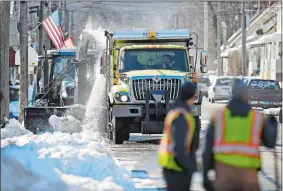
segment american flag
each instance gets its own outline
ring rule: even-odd
[[[42,22],[42,24],[49,36],[49,37],[52,41],[56,49],[61,49],[64,44],[64,36],[61,23],[62,22],[61,17],[59,10],[60,9],[57,9],[47,18]]]

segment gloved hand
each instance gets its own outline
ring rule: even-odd
[[[277,124],[277,120],[275,116],[270,116],[269,119],[272,124]]]

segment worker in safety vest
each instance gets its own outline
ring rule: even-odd
[[[242,80],[237,79],[232,86],[232,100],[224,107],[213,114],[206,137],[205,150],[203,154],[203,183],[206,190],[225,191],[256,191],[260,190],[257,176],[258,172],[261,168],[261,159],[259,149],[261,141],[265,147],[274,148],[276,144],[277,130],[278,123],[275,117],[265,118],[263,113],[258,112],[252,109],[248,102],[248,88]],[[208,170],[215,169],[215,180],[213,185],[212,182],[208,177]]]
[[[165,119],[164,123],[163,138],[161,139],[160,146],[158,153],[158,160],[159,164],[163,169],[163,174],[165,178],[167,185],[167,191],[186,191],[190,190],[190,185],[193,172],[196,171],[196,161],[195,157],[196,145],[196,139],[195,120],[191,112],[191,107],[194,103],[196,96],[197,87],[194,83],[186,82],[180,89],[178,98],[168,113]]]

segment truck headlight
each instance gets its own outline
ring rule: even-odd
[[[129,97],[126,95],[122,95],[118,92],[117,91],[114,95],[116,101],[117,100],[119,102],[128,102],[129,101]]]
[[[120,98],[122,102],[127,102],[128,100],[128,96],[124,95],[123,94]]]

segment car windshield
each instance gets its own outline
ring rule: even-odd
[[[231,86],[234,80],[233,78],[220,78],[216,80],[216,86]]]
[[[56,57],[54,61],[55,61],[54,68],[54,77],[56,77],[65,70],[70,62],[71,62],[71,58],[66,58]],[[64,78],[68,78],[75,79],[75,65],[73,64],[67,69],[66,73],[63,74]]]
[[[257,89],[274,90],[278,90],[280,89],[280,85],[279,85],[278,81],[272,80],[251,80],[248,86],[251,89]]]
[[[207,78],[198,78],[198,83],[205,84],[209,84],[210,82],[211,81]]]
[[[186,50],[184,49],[158,49],[153,48],[149,49],[134,49],[126,50],[121,53],[121,60],[120,65],[119,72],[125,72],[135,70],[146,70],[157,69],[176,70],[185,72],[189,72],[187,57]]]

